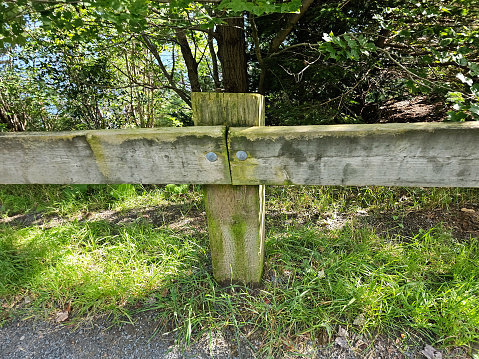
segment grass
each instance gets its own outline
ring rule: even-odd
[[[312,220],[299,225],[289,220],[292,214],[351,214],[365,209],[370,213],[390,211],[398,218],[406,211],[479,204],[479,191],[464,189],[441,189],[362,187],[269,187],[267,195],[269,215],[264,279],[260,288],[252,289],[239,286],[219,287],[212,277],[206,232],[198,227],[171,229],[166,225],[155,225],[141,217],[131,221],[117,224],[96,214],[106,211],[118,216],[140,208],[175,208],[179,217],[203,210],[199,189],[186,186],[151,187],[133,186],[32,186],[0,186],[0,204],[2,217],[21,216],[39,217],[64,219],[43,226],[0,224],[0,320],[6,321],[15,317],[39,316],[49,318],[71,306],[70,318],[73,322],[104,315],[120,318],[136,312],[157,309],[159,329],[177,332],[185,345],[204,333],[219,330],[231,332],[235,340],[256,342],[262,355],[275,356],[300,337],[316,343],[324,334],[333,336],[339,325],[367,333],[419,333],[435,345],[450,346],[470,345],[479,342],[479,253],[477,239],[457,240],[441,225],[412,234],[407,238],[386,238],[365,225],[353,220],[336,230],[328,230]]]

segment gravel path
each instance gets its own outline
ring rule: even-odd
[[[207,346],[206,348],[194,347],[189,352],[182,353],[179,347],[174,344],[174,338],[170,336],[154,335],[157,324],[150,316],[144,314],[135,319],[135,324],[125,324],[121,326],[111,326],[106,320],[101,320],[88,326],[84,326],[80,328],[75,328],[50,322],[30,320],[12,322],[0,329],[0,358],[7,358],[77,359],[84,358],[163,358],[167,359],[180,358],[209,358],[213,357],[224,358],[229,357],[222,354],[228,351],[219,344],[210,354]]]
[[[265,358],[268,354],[256,354],[258,347],[254,348],[254,343],[238,342],[230,336],[221,333],[203,337],[184,352],[176,343],[172,335],[155,334],[157,324],[154,313],[143,313],[133,319],[134,324],[128,323],[121,326],[109,324],[107,320],[100,319],[88,326],[77,328],[67,325],[31,319],[14,321],[0,328],[0,359],[24,359],[28,358],[44,359],[117,358],[158,358],[165,359],[188,358],[236,358],[240,359]],[[363,358],[372,359],[413,358],[440,359],[444,358],[459,359],[470,359],[463,349],[457,348],[448,353],[438,351],[420,341],[413,344],[404,341],[400,342],[379,337],[373,340],[369,340],[340,328],[333,342],[320,348],[314,348],[311,342],[297,343],[278,358],[355,359]]]

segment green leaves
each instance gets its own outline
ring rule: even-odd
[[[458,73],[456,76],[461,82],[470,86],[474,85],[473,84],[473,80],[470,78],[465,76],[461,73]]]
[[[464,98],[464,94],[460,92],[449,92],[447,95],[447,101],[453,105],[453,111],[448,111],[448,120],[453,122],[469,120],[479,120],[479,105],[478,101],[468,100]],[[474,90],[479,90],[479,84],[476,84]],[[476,98],[479,99],[479,96]]]
[[[458,92],[450,92],[447,97],[447,101],[453,104],[454,111],[448,112],[448,119],[451,121],[461,121],[473,119],[475,120],[479,120],[479,84],[474,82],[473,78],[479,76],[479,65],[473,62],[466,60],[466,64],[469,69],[470,78],[462,73],[457,73],[456,77],[463,85],[465,89],[464,93]]]
[[[473,62],[468,62],[468,66],[470,71],[470,75],[479,77],[479,64],[477,64]]]
[[[141,32],[146,26],[146,21],[150,8],[150,0],[116,0],[112,1],[100,0],[92,0],[88,2],[71,2],[67,1],[51,2],[35,0],[31,1],[22,0],[14,2],[7,2],[0,5],[0,49],[7,44],[12,45],[23,44],[26,37],[25,31],[38,26],[60,32],[64,30],[70,31],[85,28],[91,29],[94,25],[103,26],[107,23],[113,24],[117,31],[122,32],[131,27]],[[89,40],[100,30],[95,31],[76,31],[75,40]]]
[[[469,106],[468,110],[472,113],[477,116],[479,116],[479,105],[477,104],[473,104]]]
[[[301,0],[292,0],[283,3],[279,3],[273,0],[254,0],[250,1],[240,0],[224,0],[219,4],[219,8],[225,8],[230,10],[236,13],[240,13],[244,11],[250,12],[254,15],[258,16],[266,14],[275,13],[287,13],[294,12],[298,11],[301,5]]]
[[[362,35],[356,36],[347,33],[336,37],[332,32],[328,34],[324,32],[323,37],[324,43],[320,44],[319,51],[326,55],[326,59],[331,58],[338,61],[343,61],[352,60],[356,61],[360,60],[361,55],[369,56],[378,49],[375,45]]]
[[[24,44],[26,39],[26,35],[24,31],[24,28],[26,24],[26,19],[23,15],[24,8],[14,3],[9,3],[5,2],[0,5],[0,49],[4,48],[6,44]]]
[[[474,84],[473,86],[472,84],[470,91],[471,89],[471,93],[475,96],[478,101],[479,99],[479,84]]]
[[[463,111],[449,111],[447,112],[448,116],[448,121],[454,122],[458,122],[465,121],[468,117],[467,113],[466,113]]]

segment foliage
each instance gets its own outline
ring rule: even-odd
[[[31,32],[31,41],[19,50],[12,49],[7,53],[8,59],[5,74],[18,78],[17,82],[8,82],[5,76],[2,82],[3,86],[10,85],[16,94],[5,101],[11,109],[15,99],[27,98],[31,101],[41,102],[41,106],[28,108],[22,112],[13,106],[13,112],[28,114],[25,123],[27,130],[58,130],[112,128],[129,127],[176,126],[181,125],[181,120],[188,121],[188,112],[176,97],[171,97],[168,90],[158,83],[151,67],[151,59],[136,55],[139,47],[134,43],[126,44],[122,38],[116,39],[119,43],[113,50],[109,47],[111,32],[108,38],[71,45],[71,33],[64,31],[55,35],[50,32],[37,29]],[[21,82],[30,82],[30,87],[21,86]],[[35,108],[44,109],[40,117]]]
[[[256,16],[258,16],[270,13],[288,13],[298,11],[301,5],[301,0],[294,0],[287,2],[280,2],[268,0],[262,1],[257,1],[227,0],[223,0],[219,6],[231,10],[236,13],[241,13],[245,11],[250,13]]]
[[[474,85],[473,78],[479,77],[477,57],[479,49],[479,30],[475,24],[479,11],[474,1],[468,0],[463,0],[446,4],[441,1],[407,1],[406,9],[403,2],[399,2],[389,9],[383,16],[378,18],[382,27],[394,35],[394,42],[401,41],[406,49],[399,52],[402,67],[408,69],[408,75],[411,79],[410,86],[413,91],[418,89],[426,92],[437,91],[446,94],[448,101],[454,103],[454,111],[449,112],[449,120],[477,119],[478,85]],[[411,24],[416,25],[411,30]],[[459,97],[453,94],[461,93]],[[392,55],[387,56],[392,60]]]
[[[2,43],[6,50],[13,44],[22,44],[22,53],[31,43],[37,50],[43,47],[61,61],[50,63],[49,71],[59,71],[60,80],[54,91],[62,91],[57,101],[65,115],[56,112],[67,127],[158,126],[153,118],[162,118],[161,123],[179,124],[190,119],[179,116],[190,104],[190,91],[214,91],[229,88],[228,80],[235,68],[228,64],[246,55],[249,91],[258,91],[269,97],[267,119],[270,124],[309,124],[371,122],[379,121],[384,103],[421,95],[428,97],[430,102],[439,102],[453,121],[478,119],[478,31],[475,21],[479,12],[474,0],[461,0],[446,4],[441,0],[329,1],[296,0],[287,2],[234,0],[211,3],[197,3],[184,0],[165,3],[143,0],[129,0],[77,2],[22,1],[5,1],[0,8]],[[234,28],[243,28],[247,41],[246,47],[226,50],[229,45],[239,40],[243,33],[232,35],[224,31],[235,22]],[[39,56],[38,61],[48,63],[49,56]],[[226,40],[224,36],[237,36],[235,41]],[[73,60],[72,51],[82,53]],[[169,105],[163,106],[160,100],[165,98]],[[181,102],[183,111],[174,111]],[[246,13],[246,22],[238,13]]]
[[[25,129],[28,125],[44,123],[48,115],[46,110],[52,100],[52,93],[41,83],[36,82],[34,78],[34,73],[29,69],[22,73],[17,72],[8,62],[0,76],[0,127],[4,130],[15,130],[20,131]]]
[[[290,35],[290,40],[280,51],[268,54],[266,47],[262,50],[272,75],[269,79],[270,121],[274,124],[283,121],[277,116],[290,117],[293,122],[320,123],[332,117],[335,122],[376,121],[381,114],[381,105],[387,101],[422,95],[429,96],[431,103],[440,100],[447,109],[449,103],[454,106],[449,114],[451,120],[476,119],[477,101],[477,76],[478,30],[475,22],[479,12],[473,1],[456,2],[447,6],[441,1],[409,1],[363,2],[357,3],[328,1],[313,4]],[[259,34],[267,38],[282,21],[281,17],[271,15],[256,19]]]

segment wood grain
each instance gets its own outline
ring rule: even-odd
[[[9,184],[41,183],[46,184],[63,184],[140,183],[213,183],[220,184],[231,183],[228,163],[226,143],[226,129],[223,125],[213,127],[204,127],[121,130],[23,133],[0,133],[0,183]],[[219,158],[214,162],[208,161],[205,156],[207,152],[215,152]]]
[[[206,185],[204,191],[214,278],[221,283],[239,282],[254,285],[259,283],[262,275],[264,258],[264,241],[265,201],[264,186],[257,186]],[[193,117],[196,125],[256,126],[264,123],[264,96],[252,94],[209,93],[192,93]]]
[[[409,186],[460,187],[479,187],[479,122],[468,122],[466,123],[426,123],[404,124],[359,125],[308,126],[247,128],[231,128],[228,135],[232,178],[234,184],[285,184]],[[239,161],[234,154],[240,150],[246,151],[249,157],[244,161]]]

